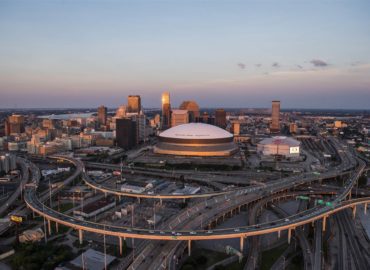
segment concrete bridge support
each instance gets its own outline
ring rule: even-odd
[[[79,231],[79,242],[81,246],[83,243],[83,232],[80,228]]]
[[[60,232],[59,231],[59,225],[56,221],[55,225],[56,233]]]
[[[280,229],[278,232],[278,239],[280,239],[281,233]]]
[[[123,254],[123,248],[122,237],[118,237],[119,239],[119,253],[121,257]]]
[[[48,218],[47,222],[48,224],[48,233],[50,237],[51,234],[51,222]]]
[[[240,252],[243,253],[244,249],[244,243],[246,238],[244,237],[240,237]]]
[[[290,244],[291,240],[292,229],[290,227],[288,230],[288,244]]]
[[[364,213],[366,216],[367,212],[367,203],[365,203],[364,206]]]
[[[188,255],[190,258],[191,254],[191,240],[188,240]]]
[[[353,205],[352,211],[353,219],[355,219],[356,213],[356,208],[357,210],[356,204],[354,207]]]
[[[326,228],[326,221],[327,217],[325,216],[324,215],[323,220],[322,231],[325,232]]]

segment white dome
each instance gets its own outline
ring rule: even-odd
[[[231,138],[234,136],[225,130],[213,125],[206,124],[202,123],[187,123],[189,124],[184,124],[176,126],[167,130],[163,131],[159,136],[165,138],[188,139],[214,139]]]

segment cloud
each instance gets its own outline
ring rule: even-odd
[[[237,62],[237,66],[241,69],[245,69],[246,67],[247,66],[243,63],[239,62],[238,64]]]
[[[316,67],[324,67],[328,66],[328,63],[322,60],[318,59],[314,59],[309,62],[314,65]]]
[[[255,68],[256,67],[258,68],[262,66],[262,64],[255,64]]]
[[[272,67],[277,68],[281,67],[279,66],[281,65],[277,62],[274,62],[272,65]]]
[[[298,67],[296,68],[302,69],[304,68],[300,65],[295,65]]]

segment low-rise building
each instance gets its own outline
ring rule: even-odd
[[[85,219],[86,218],[90,218],[95,216],[114,207],[116,204],[114,200],[110,199],[110,197],[106,198],[104,198],[88,204],[84,205],[83,205],[82,209],[76,210],[73,211],[73,215],[81,217]]]

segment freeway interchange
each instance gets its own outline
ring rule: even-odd
[[[75,217],[64,214],[52,209],[44,204],[50,194],[44,193],[38,196],[37,191],[38,182],[34,182],[25,186],[24,199],[29,209],[42,216],[48,221],[49,227],[51,222],[64,225],[78,230],[81,242],[83,238],[83,231],[118,237],[120,245],[122,251],[122,239],[131,238],[136,239],[172,241],[186,240],[189,254],[191,250],[191,241],[199,240],[240,238],[240,249],[243,250],[244,242],[247,237],[276,233],[280,235],[282,231],[288,231],[288,243],[294,230],[298,227],[320,220],[325,231],[327,217],[348,208],[352,209],[355,215],[357,205],[365,205],[365,211],[370,201],[370,197],[350,199],[352,190],[358,179],[366,168],[366,163],[349,149],[335,142],[341,163],[320,174],[309,172],[285,178],[268,183],[263,186],[256,186],[237,188],[233,190],[187,195],[130,193],[107,187],[96,182],[87,175],[84,163],[77,159],[69,157],[59,156],[52,157],[70,162],[76,167],[74,174],[67,179],[57,188],[52,190],[52,195],[56,194],[65,186],[69,184],[76,178],[80,176],[87,185],[96,190],[113,195],[161,200],[180,199],[205,199],[189,209],[177,215],[178,222],[167,228],[149,229],[134,227],[117,226],[96,222],[81,220]],[[306,194],[310,195],[310,191],[293,192],[291,190],[311,183],[333,178],[338,176],[348,177],[343,187],[335,191],[315,191],[315,193],[328,194],[335,194],[330,201],[330,206],[319,205],[281,219],[251,225],[220,229],[187,229],[182,226],[189,215],[189,211],[193,215],[206,212],[207,206],[214,205],[220,205],[220,207],[212,209],[206,219],[209,224],[229,213],[235,211],[240,211],[240,208],[263,200],[267,197],[271,199],[293,197],[299,194]]]

